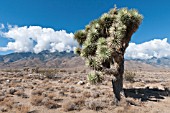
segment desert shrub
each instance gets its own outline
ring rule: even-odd
[[[85,98],[83,97],[79,97],[81,98],[78,98],[73,101],[75,104],[75,105],[79,106],[79,108],[85,105]]]
[[[65,95],[64,91],[59,91],[58,95],[59,94],[61,96],[65,96]]]
[[[79,98],[78,98],[73,101],[69,101],[63,104],[63,107],[64,111],[69,111],[76,110],[80,110],[85,104],[85,98],[83,97]]]
[[[91,93],[87,91],[83,92],[83,97],[89,98],[90,96],[91,98]]]
[[[72,98],[76,98],[78,97],[74,94],[69,96]]]
[[[106,107],[105,103],[100,100],[87,100],[89,101],[85,101],[85,106],[89,109],[97,111],[102,109]]]
[[[92,92],[92,94],[91,94],[93,98],[97,98],[101,95],[100,94],[99,92]]]
[[[14,94],[18,96],[20,96],[24,95],[24,91],[22,90],[17,90]]]
[[[82,73],[86,73],[86,70],[85,69],[80,72]]]
[[[17,69],[6,69],[2,71],[9,72],[21,72],[21,70]]]
[[[36,67],[35,69],[35,73],[39,73],[39,67]]]
[[[43,90],[33,90],[31,94],[34,95],[40,95],[38,96],[43,95],[41,94],[45,91]]]
[[[97,72],[92,72],[88,74],[88,78],[87,78],[90,83],[92,84],[96,84],[102,82],[102,78],[100,74]]]
[[[52,99],[57,96],[56,95],[55,93],[54,93],[50,93],[46,96],[48,96],[48,98]]]
[[[26,105],[22,105],[17,107],[16,113],[28,113],[30,110],[30,106]]]
[[[124,73],[124,79],[127,81],[132,82],[136,81],[134,79],[136,75],[136,73],[127,71],[126,71]]]
[[[76,71],[75,69],[74,73],[78,73],[77,69]]]
[[[49,100],[45,102],[44,105],[45,106],[49,109],[54,109],[60,107],[60,105],[59,105],[53,100]]]
[[[63,110],[67,112],[68,111],[70,111],[78,109],[75,103],[71,101],[67,101],[69,102],[64,103],[62,107],[63,107]]]
[[[60,72],[66,72],[68,71],[64,69],[60,69]]]
[[[69,90],[71,93],[76,93],[76,91],[75,87],[70,87]]]
[[[43,104],[42,101],[44,97],[42,96],[35,95],[31,97],[31,104],[37,106],[41,106]]]
[[[10,98],[5,98],[0,104],[7,107],[7,108],[12,109],[14,104],[14,99]]]
[[[55,73],[51,71],[48,71],[44,73],[44,76],[49,79],[54,79],[55,77]]]
[[[1,88],[0,95],[1,96],[5,96],[5,91],[1,91],[3,90]]]

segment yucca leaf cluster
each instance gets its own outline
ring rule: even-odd
[[[91,22],[86,26],[84,30],[80,30],[76,32],[75,31],[74,38],[76,39],[80,46],[75,50],[77,54],[85,58],[86,62],[86,64],[92,68],[93,70],[101,72],[105,68],[109,68],[114,64],[113,60],[114,62],[117,59],[114,57],[119,57],[119,53],[120,54],[124,56],[125,51],[128,46],[131,36],[138,28],[143,18],[144,17],[140,14],[139,14],[137,10],[133,9],[127,10],[129,9],[125,8],[117,9],[116,7],[112,9],[107,13],[104,13],[102,16],[95,20]]]

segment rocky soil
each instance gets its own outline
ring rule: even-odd
[[[89,69],[78,67],[80,68],[44,69],[39,69],[37,73],[33,71],[23,70],[24,69],[16,70],[0,70],[0,112],[5,113],[63,113],[67,112],[72,113],[132,113],[170,113],[170,71],[166,70],[136,70],[125,72],[124,88],[126,99],[126,101],[121,101],[117,106],[114,102],[112,87],[111,82],[111,77],[106,77],[102,83],[96,85],[92,85],[87,82],[86,76],[89,71]]]

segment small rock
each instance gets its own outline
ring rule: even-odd
[[[90,85],[90,83],[87,83],[86,86],[89,87]]]
[[[0,107],[0,111],[5,112],[9,111],[8,110],[7,107],[3,106],[4,107]]]
[[[47,97],[47,93],[45,91],[44,93],[43,91],[42,96]]]
[[[24,93],[22,96],[22,98],[29,98],[29,96],[28,95]]]
[[[60,91],[59,94],[60,96],[64,96],[66,94],[62,91]]]
[[[10,80],[6,80],[6,83],[10,83]]]
[[[86,84],[82,81],[80,81],[76,84],[81,85]]]
[[[14,88],[10,88],[12,89],[9,89],[8,93],[13,95],[17,90]]]
[[[58,83],[63,83],[63,81],[59,80],[58,79]]]
[[[5,96],[0,96],[0,101],[3,101],[5,98]]]
[[[43,104],[48,102],[50,99],[47,97],[45,97],[42,101]]]
[[[14,83],[19,83],[23,80],[21,79],[15,79],[11,82]]]
[[[0,96],[4,96],[5,94],[4,90],[3,92],[2,90],[0,93]]]

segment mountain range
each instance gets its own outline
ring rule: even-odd
[[[8,68],[15,68],[32,67],[51,68],[64,68],[77,67],[81,65],[82,66],[85,64],[83,59],[72,52],[59,52],[57,51],[52,53],[48,51],[43,51],[37,54],[31,52],[13,53],[5,55],[0,55],[0,67],[1,69]],[[129,67],[136,68],[134,67],[143,68],[144,66],[147,67],[161,67],[170,68],[170,58],[164,58],[166,57],[161,58],[157,58],[155,57],[153,58],[144,60],[138,59],[126,59],[125,62],[125,67]]]

